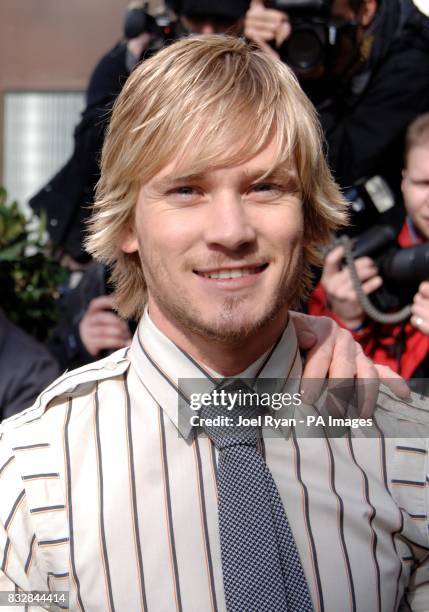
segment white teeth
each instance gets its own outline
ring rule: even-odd
[[[202,277],[203,276],[207,278],[218,279],[225,279],[238,278],[246,275],[255,273],[259,269],[253,268],[254,269],[246,268],[242,269],[230,270],[224,270],[217,272],[206,273],[202,273]]]

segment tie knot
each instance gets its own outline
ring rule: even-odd
[[[201,408],[201,420],[203,428],[206,433],[219,450],[236,445],[256,446],[263,410],[259,404],[259,396],[257,392],[241,380],[225,380],[212,391],[212,403]]]

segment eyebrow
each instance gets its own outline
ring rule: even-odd
[[[160,191],[172,185],[180,183],[194,182],[203,180],[205,177],[205,173],[193,173],[195,174],[181,175],[169,174],[162,178],[153,182],[150,186],[155,189]]]
[[[257,169],[249,173],[245,173],[250,180],[277,180],[281,181],[294,182],[298,185],[298,177],[296,172],[292,169],[288,167],[284,168],[280,167],[275,167],[271,169]]]
[[[267,181],[271,180],[284,181],[299,190],[299,181],[296,172],[290,168],[276,167],[272,169],[266,168],[257,169],[250,171],[244,171],[243,174],[246,180],[251,182],[262,179]],[[177,175],[173,173],[169,174],[162,178],[153,182],[150,187],[156,190],[162,191],[173,185],[197,182],[207,179],[207,175],[211,170],[205,172]]]

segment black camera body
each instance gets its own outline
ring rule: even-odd
[[[397,242],[397,232],[393,227],[386,225],[376,225],[353,240],[352,253],[354,259],[365,256],[371,257],[376,263],[379,273],[383,280],[382,287],[370,295],[371,302],[382,311],[397,310],[412,302],[421,282],[429,279],[429,242],[415,246],[402,248]]]
[[[330,20],[330,10],[331,0],[275,0],[270,3],[270,7],[287,13],[290,19],[292,29],[291,33],[281,50],[282,59],[296,72],[303,75],[326,63],[330,47],[335,43],[335,31]]]
[[[142,7],[137,7],[129,9],[126,14],[124,24],[124,36],[127,40],[131,40],[146,32],[153,35],[153,37],[163,42],[172,38],[172,34],[174,30],[174,24],[166,14],[157,15],[156,17],[152,16],[147,10],[147,4]]]
[[[363,178],[358,180],[350,187],[344,190],[343,194],[348,204],[349,224],[344,233],[350,236],[358,236],[370,228],[375,225],[402,224],[403,220],[403,216],[399,209],[403,210],[403,206],[397,206],[396,201],[395,194],[389,185],[383,177],[378,174],[369,178]]]

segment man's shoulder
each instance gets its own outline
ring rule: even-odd
[[[400,438],[405,437],[429,439],[429,398],[424,394],[412,392],[409,398],[405,399],[400,399],[386,386],[382,384],[380,387],[377,403],[377,408],[374,415],[384,434],[388,437]]]
[[[70,398],[81,397],[91,394],[97,382],[118,377],[124,374],[129,366],[128,347],[117,351],[107,357],[73,370],[67,371],[42,391],[32,406],[0,423],[0,440],[6,434],[30,424],[45,418],[49,412],[64,409],[67,405]]]

